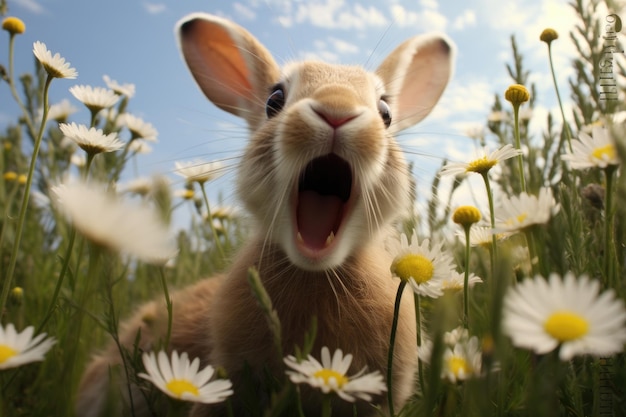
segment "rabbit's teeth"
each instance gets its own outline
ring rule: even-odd
[[[298,232],[296,237],[298,242],[303,244],[304,240],[300,232]]]
[[[325,242],[325,246],[329,246],[333,241],[335,237],[335,235],[333,231],[331,231],[327,238]]]

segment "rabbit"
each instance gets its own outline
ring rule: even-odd
[[[237,389],[242,382],[245,366],[260,385],[267,370],[277,378],[284,377],[284,366],[275,349],[265,317],[251,291],[247,278],[249,268],[255,266],[281,322],[283,354],[293,354],[295,346],[302,346],[313,316],[317,317],[318,329],[311,355],[318,356],[322,346],[354,355],[348,376],[365,368],[386,375],[388,349],[398,282],[389,271],[393,256],[385,251],[385,242],[401,219],[408,214],[412,192],[409,168],[394,135],[426,118],[439,99],[452,75],[455,47],[445,35],[429,34],[412,37],[393,50],[373,73],[359,66],[338,65],[309,60],[278,66],[271,54],[251,33],[228,19],[196,12],[177,22],[178,41],[182,56],[202,92],[216,106],[245,120],[251,136],[238,167],[237,194],[254,224],[254,231],[224,274],[206,279],[173,294],[173,324],[169,348],[200,358],[202,363],[224,368],[234,385],[233,409],[236,416],[248,415],[249,407],[265,407],[268,401],[259,387],[259,404],[245,404]],[[396,410],[405,404],[413,390],[417,356],[414,306],[412,297],[404,295],[400,306],[393,367],[393,401]],[[92,359],[79,386],[77,416],[94,417],[105,407],[112,368],[121,363],[117,347],[112,345]],[[120,343],[131,349],[140,330],[139,349],[148,351],[164,338],[167,318],[163,302],[153,301],[141,307],[120,330]],[[320,397],[301,386],[304,415],[319,415]],[[225,409],[215,405],[194,404],[189,412],[192,417],[225,415]],[[341,400],[332,404],[335,415],[353,414],[353,404]],[[136,387],[132,387],[136,416],[147,412]],[[358,415],[376,415],[379,411],[362,401],[357,403]],[[388,413],[386,393],[372,400]]]

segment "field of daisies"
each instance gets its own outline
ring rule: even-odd
[[[552,78],[560,110],[537,122],[544,126],[539,134],[528,129],[535,105],[534,89],[514,37],[510,37],[514,60],[503,69],[511,76],[511,87],[495,95],[492,112],[482,128],[468,133],[476,143],[476,153],[466,161],[442,163],[423,211],[400,226],[387,248],[394,257],[388,278],[398,283],[398,294],[414,298],[418,333],[414,352],[420,359],[410,403],[388,413],[394,416],[626,416],[626,181],[621,164],[626,160],[626,66],[617,34],[621,29],[620,10],[601,18],[593,14],[599,0],[572,2],[579,19],[568,35],[548,28],[537,34],[536,47],[545,49],[546,76]],[[104,77],[102,86],[80,85],[79,71],[42,41],[27,46],[19,40],[27,25],[18,17],[2,16],[2,102],[15,101],[22,113],[0,136],[0,416],[72,416],[81,374],[94,351],[118,340],[118,324],[143,300],[162,298],[169,317],[176,309],[169,296],[174,289],[229,267],[227,259],[247,236],[246,222],[236,210],[209,202],[207,189],[225,168],[219,161],[178,161],[168,173],[152,178],[120,181],[156,143],[157,129],[131,112],[135,86]],[[298,388],[303,384],[317,388],[324,417],[332,415],[331,400],[363,403],[390,392],[387,375],[393,368],[394,330],[389,336],[389,361],[386,371],[348,372],[352,352],[310,349],[316,330],[308,331],[308,345],[283,358],[284,376],[268,384],[270,408],[258,410],[258,416],[274,416],[299,401]],[[131,351],[117,344],[124,358],[125,381],[138,384],[154,415],[184,415],[192,402],[229,403],[234,388],[222,370],[204,367],[184,352],[168,352],[166,337],[160,351]],[[573,39],[578,51],[569,85],[557,85],[553,58],[565,36]],[[266,311],[271,328],[281,328],[256,273],[251,269],[251,288]],[[466,206],[451,206],[446,202],[475,176],[481,186]],[[14,74],[13,57],[33,53],[36,64],[32,73]],[[192,209],[189,227],[172,234],[169,226],[175,211]],[[68,89],[67,99],[54,104],[48,101],[49,88]],[[72,116],[81,105],[89,109],[90,120],[77,120]],[[574,104],[570,112],[562,106],[563,98]],[[165,174],[178,174],[177,184]],[[129,403],[122,406],[132,416]]]

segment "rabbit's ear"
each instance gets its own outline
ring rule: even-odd
[[[452,73],[454,56],[454,46],[447,38],[441,35],[420,35],[406,41],[396,48],[383,62],[376,71],[377,75],[382,78],[389,96],[392,113],[392,131],[396,132],[416,124],[428,115],[441,96]]]
[[[203,92],[214,104],[222,109],[245,119],[251,129],[255,129],[260,121],[265,118],[265,104],[271,86],[279,80],[279,67],[265,47],[252,35],[241,27],[225,19],[207,14],[196,13],[183,18],[176,26],[180,50],[194,78]]]

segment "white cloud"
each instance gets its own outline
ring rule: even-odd
[[[39,14],[46,12],[44,8],[38,1],[34,0],[15,0],[15,5],[16,5],[25,9],[32,13]]]
[[[419,12],[408,10],[403,6],[399,4],[393,4],[390,9],[390,13],[395,24],[401,27],[417,27],[421,32],[434,31],[445,31],[448,21],[445,16],[435,9],[427,8]]]
[[[345,41],[337,38],[330,37],[329,40],[334,50],[341,54],[349,53],[350,54],[355,54],[360,51],[359,47],[354,44]]]
[[[440,101],[429,116],[429,119],[440,120],[452,117],[460,118],[469,116],[471,117],[480,112],[483,116],[487,114],[493,101],[493,83],[485,80],[478,79],[461,82],[453,80],[444,93]]]
[[[150,14],[159,14],[163,12],[167,9],[166,5],[162,3],[143,2],[143,6],[146,11]]]
[[[455,18],[451,26],[453,30],[457,30],[458,31],[463,30],[468,27],[476,26],[476,14],[473,10],[467,9],[460,14],[460,15]]]
[[[250,8],[240,3],[234,3],[233,6],[234,11],[237,17],[238,17],[244,20],[255,20],[256,18],[256,12]]]
[[[341,29],[345,30],[360,29],[364,29],[370,27],[380,27],[386,25],[388,22],[383,13],[373,6],[365,7],[359,4],[347,5],[344,0],[327,0],[323,1],[304,3],[299,3],[294,15],[293,16],[288,12],[277,18],[280,24],[286,27],[290,27],[295,23],[308,23],[314,26],[327,29]]]

